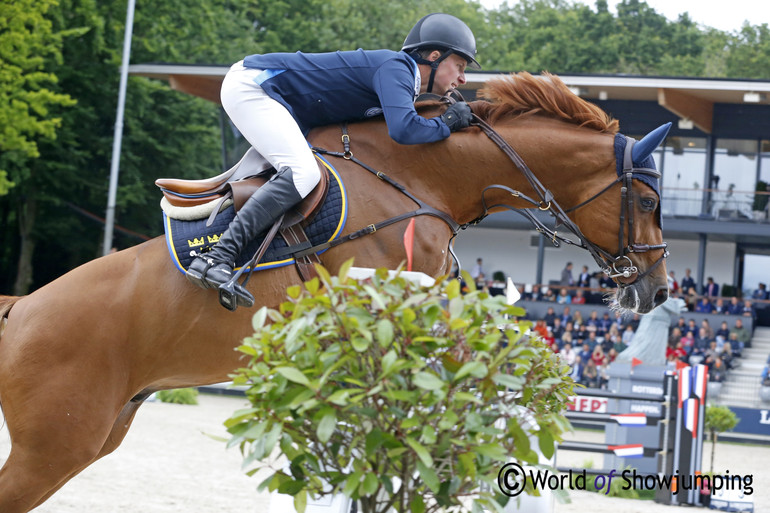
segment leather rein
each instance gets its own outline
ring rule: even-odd
[[[556,248],[562,243],[573,245],[587,250],[605,274],[612,278],[636,276],[635,281],[646,276],[659,266],[668,255],[666,243],[652,245],[634,243],[634,228],[632,182],[634,173],[644,173],[660,178],[660,173],[654,169],[633,167],[631,152],[635,140],[628,137],[624,156],[623,173],[615,180],[589,199],[565,211],[555,199],[551,191],[546,189],[514,149],[485,121],[473,114],[472,126],[478,126],[510,159],[527,180],[539,199],[535,200],[520,192],[499,184],[487,186],[482,192],[483,213],[475,219],[465,224],[458,223],[448,214],[432,207],[413,195],[403,186],[384,173],[373,168],[355,157],[351,150],[347,124],[342,124],[342,136],[343,152],[336,152],[317,147],[311,147],[315,153],[350,160],[398,190],[418,205],[416,209],[368,226],[345,236],[294,253],[295,257],[300,258],[344,243],[375,232],[382,228],[416,216],[428,215],[442,219],[453,232],[448,249],[460,269],[459,260],[453,250],[451,242],[458,232],[478,223],[489,215],[489,209],[503,208],[517,212],[528,218],[537,231],[547,236]],[[587,205],[609,190],[621,181],[621,211],[618,255],[612,255],[589,240],[567,214]],[[527,208],[518,208],[503,204],[488,205],[484,194],[491,189],[505,190],[514,197],[525,201],[542,211],[546,211],[557,220],[555,228],[551,230]],[[664,253],[651,267],[641,274],[628,255],[632,253],[639,253],[661,249]],[[560,224],[578,238],[578,243],[557,233],[556,229]],[[443,96],[440,101],[450,104],[456,101],[449,96]],[[626,229],[628,233],[628,244],[624,245]],[[628,286],[630,282],[619,286]]]

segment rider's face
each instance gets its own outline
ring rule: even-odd
[[[433,88],[431,92],[437,94],[442,95],[451,89],[456,88],[466,83],[465,74],[465,69],[467,65],[467,61],[462,57],[456,54],[451,54],[439,64],[435,74]],[[442,53],[438,51],[434,51],[427,60],[436,60]],[[428,80],[424,79],[422,82],[421,92],[427,92]]]

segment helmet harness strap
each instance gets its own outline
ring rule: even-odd
[[[426,92],[431,94],[433,86],[436,72],[441,62],[447,58],[455,52],[449,48],[441,54],[436,60],[432,61],[425,59],[418,54],[418,52],[411,53],[410,56],[419,64],[427,64],[431,66],[431,71]]]

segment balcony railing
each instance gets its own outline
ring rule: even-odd
[[[683,188],[663,187],[662,192],[662,199],[661,203],[663,215],[667,217],[694,217],[721,220],[770,223],[768,212],[769,201],[757,201],[761,198],[770,198],[770,192],[747,191],[694,188]],[[754,209],[760,206],[764,207],[759,210]],[[704,207],[704,197],[707,200]]]

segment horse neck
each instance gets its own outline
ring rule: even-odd
[[[350,126],[351,147],[355,156],[375,169],[383,171],[428,205],[448,213],[459,223],[468,223],[483,214],[482,193],[489,204],[503,203],[518,207],[532,206],[511,198],[510,194],[497,190],[482,192],[491,184],[501,184],[534,198],[536,194],[525,177],[509,158],[478,128],[456,133],[444,141],[420,145],[399,145],[388,136],[385,124],[381,122],[366,122]],[[565,208],[585,200],[614,178],[614,156],[612,150],[612,136],[543,117],[530,116],[495,128],[515,149],[535,175],[554,195]],[[340,131],[338,127],[329,127],[318,134],[319,145],[339,146]]]

